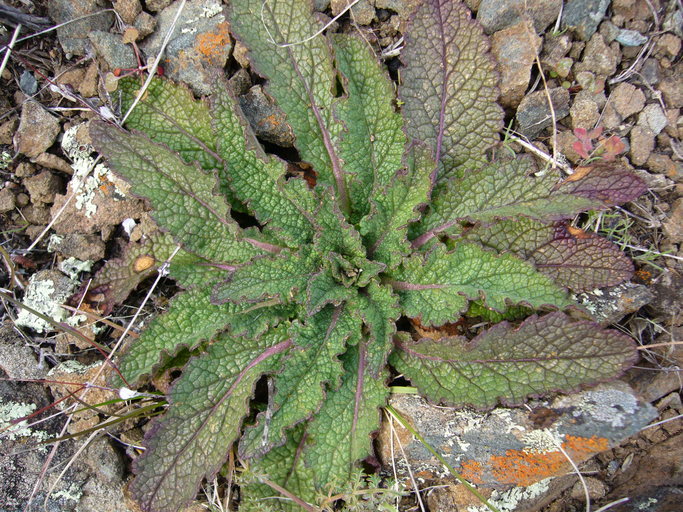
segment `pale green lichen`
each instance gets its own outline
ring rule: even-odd
[[[83,494],[82,490],[74,483],[71,483],[67,489],[62,489],[58,491],[52,493],[52,498],[63,498],[70,501],[79,502]]]
[[[501,512],[514,512],[520,503],[531,500],[541,495],[547,491],[553,478],[552,477],[540,481],[528,487],[515,487],[506,491],[500,491],[494,490],[488,500],[489,502]],[[489,512],[489,510],[485,505],[479,506],[471,506],[467,508],[467,512]]]
[[[36,404],[17,402],[8,402],[6,403],[0,403],[0,432],[3,432],[3,437],[11,441],[23,438],[31,438],[38,441],[44,441],[52,437],[46,431],[31,429],[28,425],[28,421],[23,420],[15,424],[12,423],[16,420],[27,416],[34,412],[37,408]]]
[[[77,279],[80,273],[90,271],[94,263],[93,261],[89,260],[83,261],[78,259],[74,257],[69,257],[61,262],[58,266],[59,270],[66,274],[73,280]]]
[[[56,322],[63,322],[67,318],[68,312],[60,306],[66,301],[73,291],[75,285],[58,289],[52,279],[35,279],[36,275],[30,278],[23,303],[27,306],[51,318]],[[52,325],[45,320],[36,316],[24,309],[20,309],[16,321],[16,325],[30,328],[39,333],[48,332],[54,329]]]

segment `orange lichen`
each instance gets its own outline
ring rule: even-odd
[[[218,64],[224,53],[224,48],[230,44],[229,26],[227,22],[223,22],[217,25],[215,32],[209,32],[197,35],[195,47],[199,53],[203,56],[212,64]]]
[[[497,484],[509,484],[519,486],[529,486],[541,480],[564,473],[571,468],[566,455],[559,450],[542,453],[531,453],[521,450],[507,450],[505,455],[494,455],[484,464],[471,460],[464,462],[461,467],[462,476],[477,485],[493,479]],[[567,436],[561,446],[568,456],[576,463],[582,462],[591,456],[609,448],[608,440],[594,436],[590,438]],[[490,472],[491,479],[485,479],[484,474]]]

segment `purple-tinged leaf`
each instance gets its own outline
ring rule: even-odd
[[[401,70],[401,84],[399,92],[408,137],[426,142],[433,152],[437,165],[439,182],[480,167],[486,163],[485,150],[498,141],[498,133],[502,126],[503,112],[496,102],[498,95],[498,77],[489,53],[489,43],[478,23],[473,20],[464,4],[450,0],[425,0],[415,13],[405,36],[406,44],[400,56],[406,67]]]
[[[486,226],[477,226],[465,232],[464,239],[476,241],[501,252],[510,251],[533,263],[538,270],[554,279],[556,283],[577,292],[582,292],[604,287],[616,285],[630,278],[633,272],[633,265],[620,249],[609,241],[597,235],[564,224],[548,225],[529,219],[522,218],[514,220],[505,220]]]
[[[647,189],[645,182],[633,173],[612,164],[598,163],[591,166],[578,168],[574,173],[556,187],[559,194],[569,194],[589,198],[602,203],[604,208],[625,203],[635,199],[644,193]]]
[[[163,418],[156,420],[146,435],[146,452],[135,462],[136,477],[131,486],[132,494],[146,512],[161,512],[176,511],[193,498],[203,478],[212,478],[226,461],[232,444],[239,434],[241,422],[248,411],[248,403],[257,380],[264,373],[275,371],[280,367],[283,354],[293,345],[284,332],[272,331],[258,340],[238,337],[224,338],[211,345],[206,355],[192,360],[172,389],[169,407]]]
[[[417,388],[431,400],[452,405],[470,404],[479,407],[494,407],[497,403],[520,404],[529,396],[538,396],[555,391],[570,392],[585,386],[616,377],[633,364],[637,357],[633,340],[618,331],[602,329],[598,324],[585,321],[575,322],[559,311],[542,317],[532,316],[515,329],[505,321],[482,333],[470,342],[464,337],[444,338],[438,341],[425,338],[415,342],[406,334],[397,338],[397,349],[389,360],[397,371],[406,375]]]

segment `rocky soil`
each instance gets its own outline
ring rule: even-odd
[[[575,225],[600,233],[623,247],[637,265],[632,282],[577,298],[648,347],[637,365],[619,381],[571,398],[557,397],[516,410],[498,409],[486,414],[435,407],[411,395],[396,397],[393,406],[411,419],[438,450],[449,453],[467,476],[466,458],[479,464],[494,464],[488,445],[508,454],[496,463],[511,464],[497,481],[482,481],[482,491],[502,511],[572,511],[585,509],[586,493],[594,509],[627,498],[609,510],[662,512],[678,510],[683,499],[682,346],[669,343],[683,340],[683,85],[682,67],[683,5],[678,0],[466,0],[490,38],[501,76],[501,97],[509,130],[496,151],[531,152],[541,166],[558,165],[567,172],[597,159],[613,161],[638,173],[648,183],[648,193],[633,203],[604,214],[580,216]],[[145,296],[158,266],[145,242],[156,229],[144,202],[128,195],[128,187],[99,162],[89,145],[88,122],[98,118],[118,118],[117,75],[139,72],[137,67],[153,62],[172,23],[179,0],[16,0],[0,3],[0,45],[10,43],[18,19],[23,25],[0,79],[0,284],[4,309],[0,312],[0,511],[40,510],[135,511],[124,490],[145,422],[137,417],[101,426],[140,407],[122,403],[84,409],[81,403],[100,404],[119,396],[106,386],[110,368],[101,355],[113,347]],[[246,60],[244,48],[231,39],[221,0],[190,0],[160,62],[164,75],[184,83],[198,96],[206,95],[217,82],[233,89],[259,138],[274,147],[291,148],[294,136]],[[483,510],[406,431],[397,426],[380,431],[377,444],[383,475],[397,475],[411,494],[400,501],[400,509],[439,511]],[[400,66],[401,34],[417,0],[360,0],[330,26],[329,30],[358,30],[394,75]],[[131,336],[155,313],[163,310],[174,291],[173,283],[163,279],[139,315]],[[344,11],[348,0],[314,0],[321,17],[328,20]],[[402,440],[406,459],[389,450],[392,434]],[[206,510],[217,499],[202,497],[189,510]],[[579,465],[585,488],[561,450]],[[55,451],[46,441],[67,436]],[[167,375],[154,383],[162,391],[169,385]],[[416,500],[412,480],[419,484],[421,500]],[[227,491],[219,480],[218,495]]]

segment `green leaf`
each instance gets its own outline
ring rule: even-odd
[[[440,233],[457,233],[461,228],[461,222],[465,220],[488,222],[503,218],[516,218],[523,216],[543,221],[549,221],[570,218],[583,211],[603,207],[603,202],[591,198],[558,191],[555,187],[558,183],[558,177],[551,173],[541,177],[535,177],[530,175],[535,169],[531,160],[525,157],[491,164],[477,172],[469,173],[463,178],[451,180],[437,191],[428,212],[414,231],[421,234],[414,241],[414,245],[419,246]]]
[[[274,230],[278,236],[290,242],[303,243],[310,241],[313,234],[313,229],[308,218],[302,214],[302,210],[312,213],[315,203],[312,193],[302,179],[285,180],[286,163],[276,158],[266,156],[256,140],[251,129],[241,113],[234,99],[225,90],[215,93],[211,106],[211,113],[213,117],[213,127],[216,131],[219,142],[218,151],[225,164],[230,187],[237,199],[244,203],[262,225]]]
[[[534,307],[549,306],[564,307],[571,303],[566,294],[547,277],[539,273],[529,264],[510,254],[497,255],[471,243],[459,243],[453,251],[447,252],[444,246],[439,244],[426,255],[418,254],[407,259],[402,266],[392,274],[391,284],[398,293],[406,315],[412,318],[419,318],[424,326],[437,326],[456,319],[467,307],[468,299],[484,298],[488,306],[502,312],[508,304],[526,304]]]
[[[131,486],[131,492],[146,510],[153,512],[176,510],[193,498],[203,478],[212,478],[226,460],[232,443],[238,436],[242,419],[248,413],[248,402],[257,379],[264,373],[279,369],[281,357],[293,344],[282,331],[274,331],[256,340],[245,338],[224,338],[211,345],[206,355],[192,360],[172,389],[169,408],[161,420],[156,420],[146,436],[146,452],[135,462],[136,477]]]
[[[397,342],[397,349],[392,355],[390,361],[397,371],[405,374],[418,389],[432,401],[454,405],[470,404],[478,407],[493,407],[498,403],[519,404],[529,395],[537,396],[555,391],[570,392],[583,386],[618,376],[634,362],[637,356],[633,342],[629,337],[613,330],[604,330],[598,324],[590,322],[575,322],[561,312],[555,312],[540,318],[532,316],[516,329],[504,322],[482,333],[469,343],[464,337],[443,338],[437,342],[426,338],[416,342],[411,341],[405,333]]]
[[[222,169],[223,163],[216,151],[216,138],[211,125],[211,117],[206,102],[195,99],[188,88],[160,78],[154,78],[139,102],[126,120],[126,127],[130,130],[138,130],[146,134],[151,140],[167,146],[178,153],[187,163],[198,162],[204,170]],[[125,78],[120,80],[118,89],[121,93],[121,110],[126,113],[144,84],[140,78]]]
[[[119,369],[129,383],[138,383],[143,376],[151,374],[156,366],[164,359],[173,356],[182,348],[195,348],[200,342],[210,340],[218,332],[229,328],[234,335],[248,335],[254,337],[264,331],[269,325],[277,322],[285,311],[281,308],[256,309],[250,303],[213,305],[210,301],[211,287],[199,287],[177,295],[172,301],[167,312],[156,317],[143,332],[139,339],[133,342],[121,361]]]
[[[360,319],[353,316],[345,306],[326,308],[317,314],[307,319],[305,324],[294,323],[290,332],[296,346],[291,351],[284,368],[275,381],[275,391],[266,411],[260,414],[256,425],[247,429],[240,444],[240,456],[245,457],[259,456],[273,447],[284,442],[284,430],[311,417],[320,407],[325,397],[327,389],[338,389],[343,372],[343,368],[338,356],[345,351],[346,342],[353,332],[360,330]]]
[[[316,313],[326,305],[331,304],[336,306],[353,295],[349,288],[342,285],[332,274],[329,270],[322,270],[310,279],[306,291],[306,308],[309,316]]]
[[[216,304],[228,302],[239,303],[243,301],[254,302],[260,302],[269,299],[275,299],[282,302],[297,301],[297,297],[301,291],[305,290],[309,280],[320,269],[319,260],[307,247],[295,253],[288,251],[284,251],[276,256],[254,258],[252,262],[237,268],[227,280],[214,288],[211,301]]]
[[[382,190],[401,167],[405,138],[401,116],[395,112],[392,103],[394,93],[393,86],[366,43],[359,38],[341,34],[334,34],[332,39],[338,68],[342,74],[348,97],[346,101],[337,104],[338,117],[346,126],[339,143],[339,154],[344,163],[344,170],[349,176],[349,191],[352,209],[351,220],[356,221],[370,211],[369,197],[373,191]]]
[[[506,250],[511,251],[534,264],[539,271],[549,276],[558,284],[577,292],[589,291],[599,288],[617,285],[631,277],[633,273],[633,265],[621,250],[611,242],[594,234],[563,224],[547,225],[528,219],[519,219],[502,221],[486,226],[477,226],[465,233],[465,239],[476,241],[500,251]]]
[[[473,21],[464,4],[447,0],[425,0],[416,11],[405,36],[406,44],[400,55],[405,67],[401,69],[401,85],[399,91],[408,137],[426,142],[431,149],[438,166],[438,181],[441,182],[482,166],[486,163],[485,151],[498,141],[498,133],[502,126],[503,111],[496,103],[498,95],[498,79],[493,60],[488,52],[489,44],[479,25]]]
[[[428,201],[431,188],[430,174],[434,165],[428,153],[422,146],[412,147],[407,156],[406,168],[398,172],[380,193],[374,195],[372,211],[369,215],[361,220],[360,227],[363,240],[371,258],[383,262],[390,268],[395,268],[400,262],[402,258],[410,253],[410,246],[407,239],[407,226],[419,217],[418,207]]]
[[[316,250],[323,255],[332,252],[340,254],[351,260],[365,260],[366,252],[363,246],[360,235],[352,225],[347,222],[339,208],[334,193],[329,189],[323,188],[319,194],[319,206],[314,215],[313,221],[316,227],[315,242]]]
[[[245,499],[240,504],[240,512],[263,512],[265,506],[270,506],[272,510],[286,512],[301,512],[302,508],[289,498],[262,481],[267,481],[283,488],[288,492],[307,503],[314,504],[319,494],[312,484],[317,468],[305,466],[302,455],[304,447],[308,441],[306,433],[307,422],[294,428],[287,435],[287,440],[285,444],[274,448],[261,457],[250,459],[250,478],[257,480],[241,484],[241,489]]]
[[[330,390],[321,408],[310,422],[306,432],[310,439],[310,445],[305,446],[303,456],[307,467],[316,468],[314,483],[316,489],[335,488],[348,480],[355,462],[372,454],[372,447],[370,434],[379,428],[380,413],[379,408],[385,405],[389,394],[388,387],[384,384],[389,374],[384,370],[377,373],[368,360],[368,347],[364,341],[358,345],[352,346],[342,358],[345,372],[341,387],[335,390]]]
[[[260,0],[233,0],[230,5],[231,28],[236,37],[249,49],[249,57],[256,72],[268,79],[267,92],[277,100],[296,136],[296,145],[303,160],[310,163],[317,174],[319,183],[333,186],[344,211],[348,211],[348,197],[346,180],[335,144],[343,127],[335,117],[333,89],[335,85],[335,73],[332,66],[331,51],[328,41],[323,37],[313,37],[323,26],[311,13],[311,2],[305,1],[294,2],[278,0],[264,2]]]
[[[188,250],[213,262],[241,263],[260,253],[251,243],[238,240],[239,227],[229,216],[229,209],[225,199],[215,194],[216,182],[215,176],[207,174],[195,165],[187,164],[166,147],[153,143],[144,137],[131,134],[96,122],[90,129],[91,136],[114,170],[132,182],[134,193],[148,198],[154,209],[153,216],[162,229],[166,229]]]

